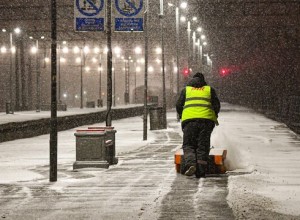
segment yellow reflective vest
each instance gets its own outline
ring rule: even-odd
[[[192,87],[187,85],[186,90],[186,94],[185,103],[183,109],[182,118],[182,122],[189,119],[208,119],[213,121],[217,123],[217,120],[216,115],[213,109],[212,110],[211,97],[211,87],[209,86],[204,86],[200,88]]]

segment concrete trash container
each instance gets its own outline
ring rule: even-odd
[[[106,132],[103,130],[90,130],[86,129],[88,130],[77,130],[75,134],[76,138],[76,161],[73,165],[73,169],[88,168],[94,167],[97,168],[108,168],[109,164],[106,160],[106,143],[105,145]]]
[[[166,126],[165,126],[163,114],[163,108],[161,107],[151,107],[149,108],[150,122],[150,130],[156,130],[165,129]]]
[[[101,129],[105,130],[106,134],[106,139],[105,137],[106,142],[110,142],[106,144],[106,158],[107,160],[110,165],[113,165],[118,163],[118,159],[116,156],[116,140],[115,135],[117,131],[113,129],[115,128],[113,127],[109,127],[109,126],[107,127],[88,127],[88,129]]]

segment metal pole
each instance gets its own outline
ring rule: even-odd
[[[56,52],[57,44],[57,17],[56,0],[51,0],[51,108],[50,131],[50,182],[54,182],[57,181],[57,77],[57,50]]]
[[[176,69],[177,73],[177,96],[179,96],[179,83],[180,79],[178,78],[180,78],[179,69],[179,9],[180,8],[176,7],[176,65],[177,71]]]
[[[59,44],[58,46],[58,102],[61,103],[61,69],[60,71],[61,67],[61,49]]]
[[[187,64],[188,70],[189,73],[190,71],[190,36],[191,30],[190,25],[190,21],[188,21],[188,26],[187,30],[188,38],[188,59],[187,63],[188,65]]]
[[[112,23],[111,18],[111,0],[107,0],[107,6],[106,10],[107,14],[107,25],[106,29],[107,37],[107,46],[108,50],[107,55],[107,107],[106,122],[106,126],[111,126],[112,124],[111,110],[112,104],[112,35],[111,37],[112,33],[111,27]]]
[[[203,71],[203,60],[202,62],[203,56],[203,52],[202,45],[200,45],[200,53],[201,51],[200,55],[201,59],[200,57],[201,63],[201,71]],[[201,41],[200,40],[200,42],[201,42]]]
[[[134,95],[134,104],[138,103],[137,102],[137,98],[136,100],[137,96],[136,88],[137,86],[137,63],[135,60],[135,81],[134,79],[135,83],[135,85],[134,92],[135,90]]]
[[[143,123],[143,140],[147,140],[147,115],[148,111],[147,107],[148,89],[148,79],[147,81],[148,75],[148,19],[149,1],[147,0],[146,1],[144,16],[144,31],[145,49],[145,66],[144,85],[144,104]]]
[[[84,60],[83,48],[81,48],[81,58],[80,73],[80,107],[82,110],[83,106],[83,64],[84,66],[83,61],[84,63],[83,58]]]
[[[116,104],[116,88],[115,73],[115,68],[113,68],[113,105],[115,108]]]
[[[102,101],[102,70],[101,53],[99,56],[99,100],[100,104],[99,102],[99,107],[102,107],[102,103],[101,105]]]
[[[18,112],[20,109],[20,86],[19,79],[20,81],[19,72],[19,54],[18,50],[19,44],[19,40],[20,39],[16,38],[15,45],[15,77],[15,108]]]
[[[24,39],[22,36],[20,43],[20,67],[21,85],[21,108],[22,106],[21,110],[26,110],[27,106],[27,99],[26,86],[26,82],[25,65],[25,52],[24,43]]]
[[[37,86],[36,97],[37,101],[36,108],[36,112],[40,112],[40,91],[41,93],[40,86],[40,68],[39,51],[39,44],[37,39],[36,41],[36,46],[37,50],[36,55],[36,82]]]
[[[193,31],[192,40],[193,40],[192,45],[193,50],[192,51],[193,53],[192,58],[193,56],[193,61],[194,61],[196,56],[195,51],[196,53],[196,46],[195,48],[196,44],[196,35],[195,31]]]
[[[164,36],[164,23],[163,25],[164,19],[163,4],[163,0],[160,0],[160,13],[159,18],[160,18],[161,36],[161,40],[162,58],[162,80],[163,96],[163,100],[162,104],[163,110],[163,127],[166,128],[167,126],[166,108],[166,94],[165,77],[165,61]]]
[[[13,48],[13,44],[12,33],[10,33],[10,51],[11,49],[10,54],[10,104],[11,112],[9,113],[14,114],[14,110],[13,97],[13,87],[12,89],[13,85],[13,51],[12,53]]]

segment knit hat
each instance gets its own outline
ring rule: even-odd
[[[204,80],[204,76],[201,72],[197,72],[193,77],[194,78],[198,77],[199,78],[202,80]]]

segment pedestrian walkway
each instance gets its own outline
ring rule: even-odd
[[[268,119],[247,109],[229,105],[223,105],[223,110],[220,114],[220,126],[215,129],[212,138],[212,144],[216,147],[226,147],[228,151],[227,165],[232,171],[226,175],[220,176],[212,176],[205,179],[199,179],[184,176],[175,172],[174,159],[174,152],[181,147],[182,135],[180,125],[177,121],[175,112],[168,112],[168,129],[156,131],[148,131],[148,141],[142,141],[142,117],[118,120],[113,122],[117,133],[117,140],[116,147],[119,163],[106,169],[91,169],[73,170],[72,165],[75,160],[75,129],[59,132],[58,140],[58,182],[49,183],[49,163],[48,159],[49,135],[44,135],[32,138],[0,143],[0,217],[7,219],[121,219],[179,219],[300,219],[298,211],[300,188],[299,136],[290,131],[286,126]]]
[[[176,173],[173,160],[175,150],[181,147],[181,137],[178,131],[179,125],[173,113],[173,117],[168,119],[169,129],[151,132],[149,143],[141,147],[119,153],[119,164],[108,169],[88,169],[73,171],[69,160],[59,164],[58,173],[58,181],[54,183],[48,183],[48,165],[35,164],[27,171],[39,174],[38,178],[34,175],[32,180],[14,181],[1,185],[1,200],[0,213],[3,218],[12,219],[132,219],[170,219],[171,215],[173,219],[192,219],[203,216],[200,209],[205,202],[196,198],[203,184],[196,178],[187,179],[183,176]],[[227,184],[227,178],[224,178],[223,194],[221,204],[226,204]],[[189,202],[193,202],[194,199],[199,200],[198,206],[194,209]],[[186,190],[190,192],[188,196],[176,199],[180,195],[184,195]],[[176,217],[173,213],[178,213],[177,207],[181,207],[181,211]],[[37,154],[36,161],[42,160]],[[39,137],[31,139],[37,142]],[[189,200],[185,206],[181,204]],[[22,160],[27,160],[24,154]],[[182,184],[181,191],[178,186]],[[231,211],[227,205],[226,210]],[[126,124],[125,119],[121,124]],[[74,141],[69,142],[75,145]],[[175,204],[169,207],[168,204]],[[31,150],[30,154],[35,154]],[[184,188],[185,184],[189,188]],[[75,138],[71,135],[70,139]],[[170,198],[171,203],[167,202]]]

